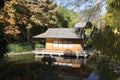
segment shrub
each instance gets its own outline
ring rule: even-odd
[[[32,50],[32,46],[23,45],[19,44],[9,44],[8,46],[9,52],[22,52],[31,51]]]
[[[44,45],[40,44],[35,44],[35,48],[44,48]]]

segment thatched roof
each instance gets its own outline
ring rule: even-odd
[[[38,35],[34,36],[34,38],[65,38],[68,39],[66,38],[71,39],[79,39],[83,37],[79,37],[75,32],[75,28],[49,28],[46,32]]]

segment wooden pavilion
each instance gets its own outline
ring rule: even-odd
[[[84,37],[81,35],[80,37],[77,33],[76,35],[76,28],[49,28],[46,32],[38,35],[34,36],[34,38],[44,38],[46,41],[46,45],[44,46],[47,46],[43,49],[39,50],[35,50],[36,56],[37,58],[39,54],[43,55],[48,54],[52,56],[55,55],[62,56],[67,55],[71,56],[75,56],[79,57],[80,56],[87,57],[88,55],[88,53],[87,52],[83,50],[82,45],[83,47],[83,41]],[[79,31],[79,33],[81,33],[83,28],[80,28]]]

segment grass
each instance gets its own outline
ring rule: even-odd
[[[26,54],[14,55],[9,55],[7,59],[6,60],[6,61],[11,62],[19,62],[23,63],[30,62],[34,62],[35,54],[31,53],[30,54]]]
[[[28,46],[26,43],[18,44],[14,44],[16,43],[12,44],[9,44],[8,46],[8,50],[9,52],[13,52],[17,53],[22,52],[32,51],[32,49],[33,51],[32,46]]]

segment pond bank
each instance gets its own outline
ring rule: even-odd
[[[28,52],[22,52],[18,53],[14,52],[7,53],[7,55],[17,55],[28,54],[35,54],[31,51],[26,51]]]

